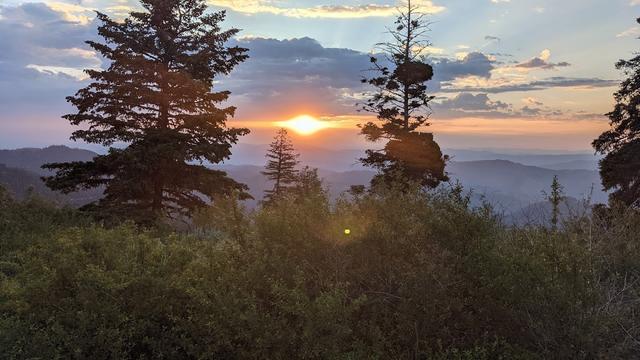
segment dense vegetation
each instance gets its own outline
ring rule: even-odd
[[[264,175],[277,183],[266,202],[251,212],[243,207],[246,187],[197,161],[217,163],[230,156],[230,146],[249,130],[225,127],[235,108],[217,108],[229,92],[211,92],[214,76],[227,73],[245,58],[244,50],[223,45],[238,31],[219,32],[224,13],[206,14],[203,0],[142,0],[145,11],[118,23],[99,13],[105,44],[89,43],[112,62],[108,70],[88,72],[94,83],[69,99],[79,112],[65,117],[75,125],[89,123],[89,129],[77,130],[73,137],[109,146],[118,140],[129,145],[88,161],[50,164],[59,173],[45,180],[52,189],[67,191],[104,186],[104,198],[93,205],[94,213],[53,206],[29,193],[23,201],[15,200],[0,186],[0,358],[13,359],[285,359],[561,359],[638,358],[640,347],[640,218],[637,207],[637,168],[623,174],[621,181],[605,177],[605,187],[619,189],[610,207],[601,206],[567,219],[560,217],[559,205],[565,198],[557,176],[547,197],[553,208],[550,228],[532,226],[517,228],[506,226],[488,204],[476,208],[460,186],[435,187],[446,178],[444,157],[431,134],[416,131],[427,124],[430,100],[425,83],[434,73],[412,50],[427,25],[420,17],[412,17],[412,5],[401,15],[386,51],[392,70],[371,59],[380,76],[365,81],[379,89],[363,108],[376,113],[383,125],[365,124],[361,132],[370,140],[389,139],[383,151],[370,150],[363,162],[381,171],[369,189],[359,185],[332,203],[315,169],[296,169],[297,158],[283,131],[275,141]],[[624,156],[608,153],[601,170],[619,173],[618,166],[637,153],[635,98],[623,91],[617,94],[617,101],[631,100],[609,115],[617,127],[595,143],[601,153],[618,148]],[[636,59],[620,67],[636,70]],[[185,222],[157,221],[165,217]]]
[[[331,206],[313,172],[305,172],[293,189],[271,206],[247,213],[234,198],[221,199],[196,216],[191,230],[177,233],[160,229],[146,230],[127,223],[107,229],[74,210],[54,208],[34,198],[18,203],[3,195],[0,204],[0,345],[2,358],[180,359],[223,358],[327,358],[556,359],[633,358],[640,350],[638,320],[640,285],[640,216],[632,210],[612,209],[566,221],[557,231],[541,228],[505,228],[488,207],[471,208],[459,188],[443,191],[401,190],[381,185],[370,192],[345,197]]]

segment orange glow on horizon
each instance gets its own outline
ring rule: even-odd
[[[608,121],[606,117],[593,117],[577,118],[558,116],[529,118],[517,117],[490,119],[474,117],[448,118],[438,118],[433,116],[432,125],[418,130],[433,133],[441,147],[465,149],[469,148],[484,149],[488,148],[521,149],[527,150],[534,149],[557,151],[563,150],[574,151],[592,151],[591,141],[608,128]],[[242,139],[251,143],[262,144],[268,143],[273,136],[274,128],[281,127],[291,129],[292,135],[303,137],[305,145],[321,147],[338,143],[349,144],[344,147],[363,149],[373,146],[363,136],[359,136],[360,129],[356,125],[370,122],[378,123],[374,115],[350,115],[324,115],[320,118],[307,115],[318,127],[300,129],[295,127],[302,116],[296,116],[287,121],[279,121],[275,119],[249,120],[234,120],[233,126],[249,127],[252,131],[250,138]]]
[[[287,121],[281,122],[277,122],[276,125],[284,127],[290,129],[301,135],[310,135],[315,133],[323,129],[329,128],[331,126],[326,122],[309,115],[300,115]]]

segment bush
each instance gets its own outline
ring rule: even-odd
[[[0,348],[5,349],[3,358],[304,358],[313,359],[406,358],[465,359],[632,358],[638,353],[639,243],[640,217],[635,211],[617,208],[570,220],[559,232],[540,228],[509,228],[500,223],[489,207],[471,208],[459,188],[433,192],[382,185],[370,192],[342,198],[331,207],[325,192],[310,173],[308,184],[264,208],[248,213],[233,199],[222,200],[198,216],[193,233],[167,233],[143,230],[127,224],[109,229],[93,224],[71,210],[52,208],[43,204],[6,202],[1,208],[3,253],[0,262]]]

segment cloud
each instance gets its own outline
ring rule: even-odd
[[[52,7],[42,3],[26,3],[18,6],[0,6],[2,14],[0,21],[0,76],[0,105],[13,111],[18,111],[18,104],[29,104],[30,108],[55,106],[59,108],[65,104],[64,97],[73,94],[79,87],[78,80],[84,78],[83,69],[101,67],[102,61],[95,52],[85,46],[84,40],[95,39],[97,35],[94,22],[87,23],[84,19],[76,18],[70,14],[79,9],[73,6],[66,7],[59,4]]]
[[[486,93],[475,94],[464,92],[458,94],[454,97],[443,101],[437,105],[441,108],[463,111],[489,111],[500,110],[509,108],[509,104],[499,101],[491,101]]]
[[[549,49],[544,49],[537,58],[535,57],[525,62],[514,65],[519,68],[524,68],[531,69],[538,68],[542,69],[549,70],[555,69],[559,67],[565,67],[572,66],[567,62],[553,63],[549,62],[550,56],[551,58],[551,53]]]
[[[529,97],[522,99],[523,100],[521,101],[529,106],[540,106],[544,105],[543,102],[533,97]]]
[[[461,92],[452,97],[440,101],[432,104],[433,113],[433,117],[439,119],[445,119],[466,118],[470,117],[479,118],[505,118],[514,116],[515,114],[510,104],[500,101],[491,100],[487,93],[482,93],[476,94],[465,92]]]
[[[272,1],[262,0],[208,0],[208,4],[226,8],[240,13],[249,14],[265,13],[283,16],[302,18],[332,18],[341,19],[396,16],[397,12],[396,5],[383,5],[373,4],[352,6],[346,5],[324,5],[312,7],[287,7],[275,5]],[[431,1],[423,0],[418,2],[421,11],[425,13],[434,14],[444,11],[445,7],[436,5]]]
[[[521,113],[526,116],[537,116],[541,114],[542,113],[542,109],[533,107],[526,106],[521,109]]]
[[[585,88],[589,89],[616,86],[620,83],[616,80],[608,80],[596,78],[581,78],[559,77],[551,77],[546,79],[510,84],[502,84],[494,86],[482,86],[482,84],[478,86],[457,86],[454,84],[448,84],[441,90],[444,92],[459,92],[463,91],[474,92],[495,93],[518,92],[538,91],[553,88]]]
[[[460,59],[441,59],[433,63],[434,69],[434,82],[445,82],[464,77],[473,76],[488,78],[491,76],[491,71],[495,68],[494,61],[484,54],[479,52],[470,52]]]
[[[433,116],[439,119],[466,118],[502,119],[507,118],[542,117],[550,117],[564,115],[562,111],[547,107],[540,101],[532,97],[522,99],[526,105],[516,110],[513,105],[499,100],[492,100],[488,93],[477,93],[461,92],[452,97],[440,101],[432,105],[434,112]]]
[[[370,68],[369,55],[355,50],[324,47],[314,39],[308,38],[281,40],[254,37],[238,39],[238,44],[249,49],[250,59],[239,66],[223,84],[233,92],[233,97],[247,106],[240,107],[241,118],[262,116],[267,117],[276,115],[275,107],[280,108],[280,112],[321,105],[326,111],[336,114],[352,113],[357,109],[354,105],[366,90],[371,90],[360,82],[361,77],[367,74],[366,69]],[[427,83],[430,93],[439,91],[442,83],[469,76],[490,77],[495,62],[480,52],[471,52],[461,59],[438,58],[432,60],[434,71],[434,79]],[[269,109],[267,113],[263,109]]]
[[[501,40],[501,38],[495,36],[487,35],[483,38],[487,41],[498,42],[502,41]]]
[[[85,76],[82,69],[102,66],[102,60],[82,42],[97,37],[94,23],[74,20],[62,11],[57,11],[42,3],[26,3],[19,6],[0,6],[0,107],[0,134],[4,135],[0,141],[13,146],[23,146],[27,144],[46,144],[52,141],[59,143],[64,141],[68,138],[71,128],[67,121],[60,119],[61,115],[69,113],[74,110],[65,100],[66,96],[72,95],[86,83],[79,80]]]
[[[365,69],[370,68],[369,55],[364,53],[348,49],[330,48],[324,47],[314,39],[308,38],[281,40],[262,38],[244,38],[238,41],[238,45],[249,49],[250,59],[236,68],[229,78],[223,80],[222,86],[233,91],[232,100],[238,104],[240,110],[239,116],[244,119],[274,119],[303,112],[318,113],[322,115],[335,115],[356,112],[355,99],[367,89],[360,81]]]
[[[355,102],[361,100],[363,92],[370,90],[359,81],[370,66],[369,54],[353,50],[324,47],[314,39],[308,38],[281,40],[252,37],[245,37],[232,42],[249,49],[250,59],[236,68],[229,77],[219,79],[215,87],[232,90],[231,102],[239,107],[238,115],[244,119],[257,119],[280,118],[294,112],[307,112],[325,115],[351,114],[356,112]],[[0,83],[0,103],[11,104],[16,113],[35,100],[44,107],[49,106],[57,117],[69,109],[63,99],[83,86],[84,74],[82,69],[103,67],[102,61],[92,50],[84,45],[84,41],[97,39],[96,22],[70,21],[65,11],[55,10],[44,4],[28,3],[17,7],[2,7],[2,17],[0,21],[0,48],[4,50],[0,54]],[[435,58],[436,79],[428,84],[431,92],[437,91],[441,82],[472,75],[488,76],[493,66],[491,60],[481,53],[473,52],[460,59]]]
[[[369,54],[353,50],[327,47],[310,38],[282,40],[253,37],[244,37],[233,42],[249,49],[250,59],[236,68],[229,77],[219,79],[213,90],[232,90],[231,103],[239,107],[238,118],[245,120],[283,120],[286,116],[307,113],[324,116],[355,114],[355,103],[361,100],[363,92],[372,90],[359,82],[369,65]],[[56,10],[44,4],[27,3],[16,7],[1,7],[0,30],[0,89],[0,105],[16,113],[29,110],[31,106],[41,106],[57,116],[68,110],[63,98],[72,94],[83,85],[83,69],[103,66],[101,59],[83,44],[85,40],[96,39],[96,23],[88,23],[69,17],[68,10]],[[468,116],[472,113],[486,118],[512,116],[519,113],[533,114],[536,110],[548,111],[540,104],[525,102],[523,110],[514,110],[512,105],[491,99],[493,94],[515,91],[530,91],[558,87],[600,87],[617,85],[611,80],[557,77],[540,80],[529,80],[527,71],[517,71],[513,64],[505,66],[489,55],[474,50],[458,58],[438,57],[430,60],[434,68],[435,78],[427,83],[430,93],[450,94],[448,98],[435,105],[438,116]],[[563,67],[550,61],[551,51],[543,51],[537,58],[541,63],[531,65]],[[517,72],[517,76],[502,73],[508,71]]]
[[[64,20],[81,24],[89,24],[95,15],[93,9],[85,7],[80,5],[61,2],[47,1],[46,4],[49,8],[56,12],[61,14]]]
[[[54,75],[59,75],[63,74],[75,79],[79,80],[83,80],[88,79],[88,75],[81,69],[74,68],[70,67],[52,66],[44,66],[33,64],[28,64],[25,68],[35,70],[43,74]]]
[[[636,26],[635,26],[621,32],[616,35],[617,38],[628,37],[636,37],[640,36],[640,27]],[[640,0],[638,0],[639,1],[640,3]]]

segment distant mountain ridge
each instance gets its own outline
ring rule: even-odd
[[[45,175],[50,172],[41,168],[42,165],[48,163],[79,161],[86,161],[90,160],[98,154],[88,150],[67,147],[62,145],[55,145],[44,148],[24,148],[12,150],[0,150],[0,164],[4,164],[9,167],[18,168],[28,170],[38,174]]]
[[[453,149],[444,149],[443,153],[449,155],[454,162],[461,162],[495,160],[505,160],[520,164],[558,170],[597,170],[600,157],[588,152],[576,153],[526,154],[518,153],[509,153],[496,151]],[[310,166],[338,171],[363,170],[363,166],[357,160],[365,155],[364,150],[352,149],[329,149],[310,146],[303,144],[293,144],[301,155],[301,161]],[[267,144],[251,144],[241,143],[234,146],[232,150],[233,156],[226,164],[233,165],[263,165],[264,155],[268,146]]]
[[[90,160],[97,155],[96,152],[59,145],[42,148],[26,148],[11,150],[0,150],[0,184],[4,185],[14,197],[20,199],[24,198],[30,188],[36,194],[52,201],[73,206],[80,206],[88,203],[98,198],[103,193],[98,189],[88,190],[66,195],[53,191],[46,187],[41,177],[52,174],[51,172],[41,168],[42,164],[60,162],[83,161]]]
[[[476,161],[453,161],[448,164],[447,170],[453,182],[459,180],[466,188],[474,191],[476,201],[484,199],[494,204],[497,210],[507,213],[514,213],[531,206],[544,200],[542,191],[548,190],[554,175],[558,175],[560,182],[565,188],[566,195],[575,199],[583,199],[589,197],[595,202],[606,202],[608,195],[601,190],[599,174],[596,170],[568,169],[552,169],[522,164],[508,160],[480,160]],[[100,196],[99,190],[62,196],[47,189],[39,178],[48,173],[39,166],[48,162],[88,161],[97,153],[87,150],[70,148],[65,146],[52,146],[42,149],[34,149],[0,150],[0,164],[4,164],[0,172],[0,183],[5,184],[14,194],[21,195],[31,186],[42,196],[75,205],[85,203]],[[324,179],[333,199],[353,185],[367,185],[375,172],[359,167],[348,170],[338,170],[319,167],[319,174]],[[229,163],[212,166],[227,172],[233,178],[248,185],[251,193],[256,200],[249,202],[248,206],[255,206],[267,188],[271,186],[261,173],[262,164],[238,164]],[[528,160],[545,161],[555,159],[550,155],[532,155]],[[322,158],[327,156],[318,153],[310,165],[316,167],[318,163],[329,163]],[[348,159],[340,158],[338,169],[345,164],[356,162],[354,158]],[[343,155],[352,154],[352,150],[345,150]],[[329,152],[332,156],[338,152]]]

